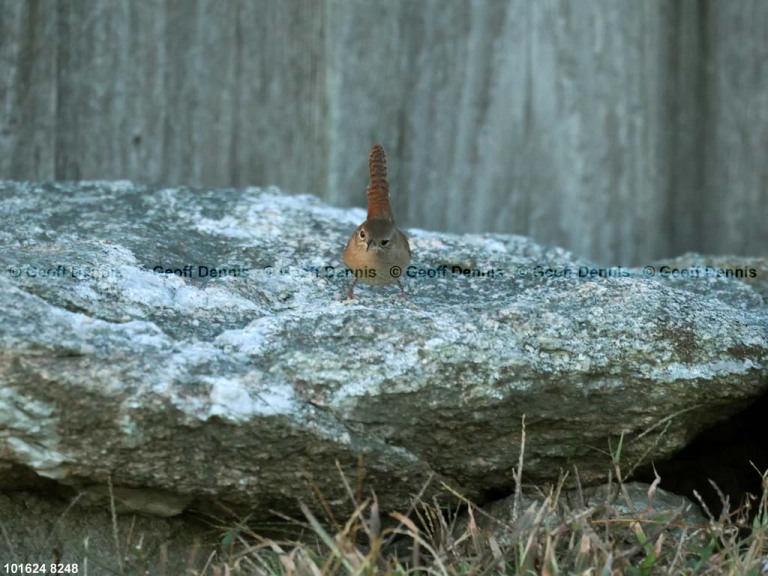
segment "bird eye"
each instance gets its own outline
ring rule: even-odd
[[[380,243],[381,246],[386,246],[388,244],[389,240],[382,240]]]
[[[366,234],[364,230],[361,229],[359,233],[359,237],[362,239],[364,239],[366,238]]]

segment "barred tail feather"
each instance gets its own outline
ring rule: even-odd
[[[381,145],[377,144],[371,148],[369,159],[370,183],[367,190],[368,204],[368,219],[383,219],[394,220],[389,199],[389,195],[387,179],[386,153]]]

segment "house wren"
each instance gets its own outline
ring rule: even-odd
[[[386,170],[386,155],[382,146],[377,144],[371,148],[369,159],[370,182],[367,191],[368,206],[367,219],[355,231],[350,238],[343,253],[344,261],[354,274],[355,278],[348,292],[348,298],[354,298],[354,286],[359,281],[371,285],[381,285],[397,282],[404,297],[405,292],[399,277],[410,262],[411,253],[408,239],[395,225],[394,218],[390,203]]]

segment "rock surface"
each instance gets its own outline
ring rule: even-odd
[[[3,536],[0,540],[0,557],[4,562],[46,564],[46,575],[51,573],[50,563],[69,565],[69,574],[176,574],[203,574],[213,548],[210,543],[222,540],[222,530],[217,530],[201,522],[195,522],[183,517],[160,518],[143,515],[117,515],[113,518],[108,507],[82,506],[79,498],[68,501],[27,492],[10,492],[0,494],[0,516],[2,520]],[[17,567],[15,574],[23,573]]]
[[[446,483],[476,501],[511,492],[525,415],[526,437],[525,481],[553,481],[576,465],[584,484],[603,482],[621,435],[624,467],[672,454],[701,430],[739,411],[763,392],[768,384],[768,324],[762,291],[736,277],[673,279],[627,269],[602,270],[560,249],[542,246],[522,237],[499,235],[457,236],[408,229],[414,256],[405,302],[395,286],[357,289],[355,301],[341,301],[348,283],[340,257],[344,243],[365,213],[332,209],[311,197],[285,197],[276,189],[215,190],[151,189],[125,182],[33,183],[0,182],[0,442],[2,463],[98,498],[110,477],[120,506],[166,517],[214,501],[242,510],[294,512],[299,498],[314,506],[315,488],[336,508],[346,510],[349,502],[336,465],[353,481],[364,466],[366,488],[375,489],[383,509],[406,509],[412,495],[431,479],[428,495]]]

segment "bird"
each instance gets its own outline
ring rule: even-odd
[[[405,292],[400,276],[410,263],[411,251],[407,236],[396,227],[390,200],[387,179],[387,158],[383,146],[376,144],[370,149],[369,164],[370,181],[366,192],[368,204],[367,219],[359,225],[349,239],[343,253],[343,260],[354,275],[354,280],[348,291],[348,299],[354,299],[354,288],[358,281],[375,286],[397,282],[404,298]]]

